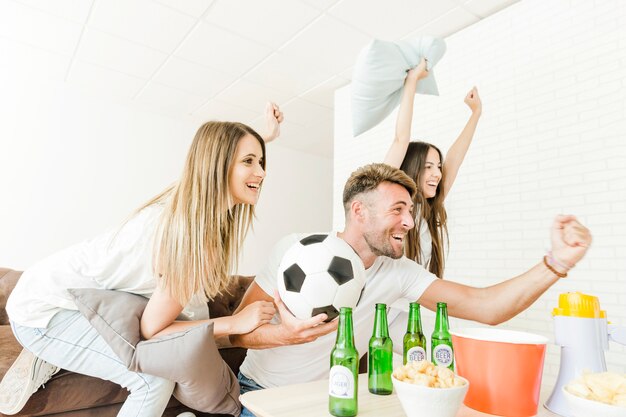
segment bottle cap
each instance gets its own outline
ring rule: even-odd
[[[600,304],[598,298],[595,296],[585,294],[578,292],[571,292],[567,293],[559,294],[559,306],[553,309],[552,316],[564,316],[584,318],[606,318],[606,311],[600,309]]]

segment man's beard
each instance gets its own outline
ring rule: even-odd
[[[393,259],[397,259],[401,258],[403,254],[403,250],[398,253],[396,253],[393,247],[390,242],[382,238],[380,234],[368,233],[363,234],[364,239],[368,246],[371,252],[377,256],[385,256]]]

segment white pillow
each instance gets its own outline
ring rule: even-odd
[[[434,75],[433,68],[445,53],[446,47],[445,43],[442,39],[431,37],[421,37],[416,39],[394,42],[374,40],[361,51],[354,69],[351,90],[351,102],[353,135],[357,136],[378,124],[386,117],[399,105],[402,90],[407,71],[419,64],[422,57],[427,59],[428,76],[418,82],[417,93],[435,95],[439,94]]]

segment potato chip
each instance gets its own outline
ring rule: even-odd
[[[591,373],[585,372],[581,377],[573,381],[565,387],[567,391],[576,396],[611,405],[626,407],[626,376],[611,372],[595,373]]]
[[[446,388],[457,387],[465,385],[465,381],[459,378],[449,368],[434,365],[427,361],[420,361],[418,362],[411,362],[397,368],[393,374],[397,380],[427,387],[436,388]]]
[[[626,407],[626,394],[619,394],[615,396],[614,397],[614,405],[620,406],[622,407]]]

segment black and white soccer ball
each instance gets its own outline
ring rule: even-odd
[[[333,235],[321,234],[314,234],[306,237],[292,245],[285,253],[279,266],[277,279],[279,293],[284,303],[293,315],[301,319],[306,319],[321,313],[326,313],[329,321],[338,316],[341,307],[349,307],[353,308],[357,305],[365,285],[365,269],[362,261],[350,246],[343,240]]]

